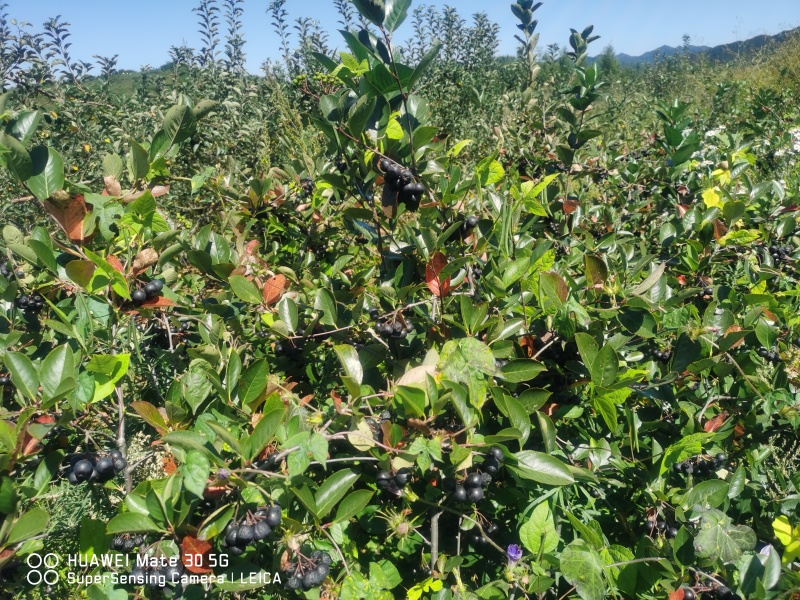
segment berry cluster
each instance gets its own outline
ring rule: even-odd
[[[30,295],[24,294],[18,297],[15,302],[16,306],[27,314],[38,314],[44,308],[45,302],[43,297],[38,292]]]
[[[231,554],[240,555],[245,551],[246,547],[256,542],[267,538],[281,523],[282,518],[280,506],[274,505],[264,509],[259,509],[254,513],[250,513],[240,522],[232,522],[228,525],[223,542]]]
[[[312,194],[314,190],[314,184],[313,180],[309,177],[305,177],[300,180],[301,198],[306,198]]]
[[[457,502],[474,504],[482,500],[484,496],[484,488],[490,484],[494,476],[498,474],[501,467],[504,461],[504,454],[501,448],[494,446],[489,449],[488,454],[481,465],[481,472],[472,472],[465,478],[462,484],[455,485],[452,494],[452,498]]]
[[[769,363],[777,364],[782,362],[782,358],[780,356],[777,351],[767,349],[762,347],[757,350],[757,354],[761,357],[766,359]]]
[[[684,600],[696,600],[698,594],[702,594],[703,600],[742,600],[741,596],[735,593],[726,586],[708,580],[703,589],[698,589],[697,592],[693,588],[687,587],[682,588]]]
[[[275,356],[284,356],[289,358],[293,358],[297,357],[303,353],[303,346],[300,344],[295,344],[289,341],[277,342],[275,348]]]
[[[309,557],[299,556],[297,560],[291,563],[289,567],[283,571],[288,576],[285,580],[284,587],[288,590],[296,590],[301,588],[307,591],[322,584],[329,573],[332,560],[328,553],[317,550],[314,550]]]
[[[393,475],[388,471],[384,470],[379,471],[376,477],[376,482],[377,486],[387,491],[396,495],[399,495],[401,490],[411,481],[411,471],[406,468],[402,468]]]
[[[144,544],[145,540],[144,536],[140,535],[120,534],[114,537],[111,543],[111,549],[127,553]]]
[[[645,529],[649,535],[654,536],[660,534],[669,539],[674,539],[678,534],[679,528],[674,525],[670,525],[666,522],[662,520],[657,521],[653,520],[647,520],[645,523]]]
[[[20,270],[15,272],[11,264],[8,261],[4,260],[0,262],[0,273],[3,277],[10,278],[13,273],[17,278],[21,278],[24,276],[24,272]]]
[[[387,185],[392,192],[400,194],[400,201],[404,202],[407,210],[414,211],[418,209],[421,197],[425,192],[425,187],[420,183],[414,181],[413,173],[409,169],[405,169],[385,158],[380,161],[379,166],[384,175],[384,179]]]
[[[699,292],[698,293],[698,297],[702,299],[713,297],[714,292],[713,287],[705,287]]]
[[[381,336],[387,338],[395,338],[402,339],[406,338],[409,333],[413,333],[415,329],[412,322],[395,316],[394,319],[381,318],[378,308],[373,308],[369,310],[369,315],[372,320],[377,322],[374,328],[376,333]]]
[[[776,262],[790,258],[793,252],[793,248],[790,246],[786,246],[782,247],[774,244],[769,247],[769,253],[775,262]]]
[[[180,582],[184,572],[184,568],[181,562],[164,558],[156,565],[148,563],[147,565],[138,565],[132,569],[129,578],[131,583],[138,585],[144,585],[151,588],[163,588],[167,585],[176,585]]]
[[[471,267],[471,268],[473,279],[477,280],[481,278],[483,274],[483,269],[482,265],[479,263],[475,265]]]
[[[149,281],[143,288],[135,289],[131,294],[131,300],[135,306],[140,306],[149,299],[157,297],[161,292],[164,285],[163,281],[156,279]]]
[[[706,458],[702,456],[698,456],[673,464],[673,470],[677,473],[705,475],[714,472],[723,466],[727,461],[727,456],[723,453],[719,453],[714,457],[710,458]]]
[[[657,350],[653,352],[653,357],[658,361],[664,364],[668,363],[671,357],[671,352],[667,350],[661,351],[663,350]]]
[[[85,453],[72,456],[70,460],[70,466],[67,472],[67,480],[74,485],[84,482],[94,482],[105,483],[127,467],[127,461],[119,450],[113,450],[109,455],[101,457],[93,453]]]

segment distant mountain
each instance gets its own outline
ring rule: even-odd
[[[768,45],[779,44],[794,35],[800,35],[800,27],[773,35],[760,35],[747,40],[734,42],[713,47],[688,45],[689,54],[703,54],[710,60],[725,62],[739,56],[750,54]],[[616,56],[622,66],[633,66],[640,64],[654,62],[656,56],[665,57],[674,55],[683,51],[683,46],[672,47],[665,45],[636,57],[621,52]],[[593,57],[594,61],[599,57]]]

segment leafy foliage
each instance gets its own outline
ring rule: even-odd
[[[800,329],[797,307],[798,112],[783,92],[718,81],[702,110],[671,95],[682,87],[664,82],[700,77],[694,65],[658,64],[644,72],[606,71],[588,56],[594,28],[572,29],[564,52],[535,53],[538,3],[519,0],[512,7],[522,33],[518,60],[496,60],[497,28],[480,14],[469,27],[454,9],[412,8],[410,0],[337,2],[344,46],[335,56],[318,22],[296,21],[297,51],[282,0],[267,7],[285,59],[258,78],[245,74],[241,0],[202,0],[196,9],[204,48],[173,48],[167,70],[143,69],[130,93],[118,93],[114,58],[102,58],[99,79],[69,53],[69,26],[56,17],[38,35],[0,15],[4,82],[16,88],[0,97],[0,161],[11,201],[4,201],[0,279],[0,574],[12,597],[236,597],[587,598],[787,597],[797,589]],[[51,587],[29,585],[26,558],[69,550],[90,558],[128,552],[152,561],[133,570],[95,561],[84,569],[101,580],[70,588],[65,561]],[[398,49],[392,34],[410,23],[417,35]],[[189,575],[225,576],[204,585]],[[670,91],[653,97],[656,79]]]

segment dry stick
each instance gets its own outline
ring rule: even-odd
[[[117,397],[118,415],[117,447],[127,462],[127,449],[125,431],[125,411],[124,400],[121,386],[117,385],[115,391]],[[129,494],[132,490],[132,473],[133,467],[129,462],[123,472],[125,487],[125,495]]]
[[[431,568],[434,569],[438,558],[439,541],[438,528],[438,520],[444,511],[440,509],[431,519]]]
[[[766,402],[765,398],[760,392],[753,384],[738,364],[734,358],[727,350],[724,354],[736,368],[751,388],[759,397],[762,401]],[[719,349],[719,345],[715,343],[711,340],[705,337],[701,336],[702,340],[703,339],[716,348]]]

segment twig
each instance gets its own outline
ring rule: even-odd
[[[117,399],[118,415],[117,447],[127,462],[127,447],[125,431],[125,410],[123,393],[120,385],[116,385],[115,390]],[[132,474],[133,466],[128,463],[123,472],[125,487],[125,495],[130,494],[132,490]]]
[[[350,576],[350,570],[344,555],[335,540],[325,529],[321,529],[321,530],[331,542],[333,544],[340,556],[348,576]]]

